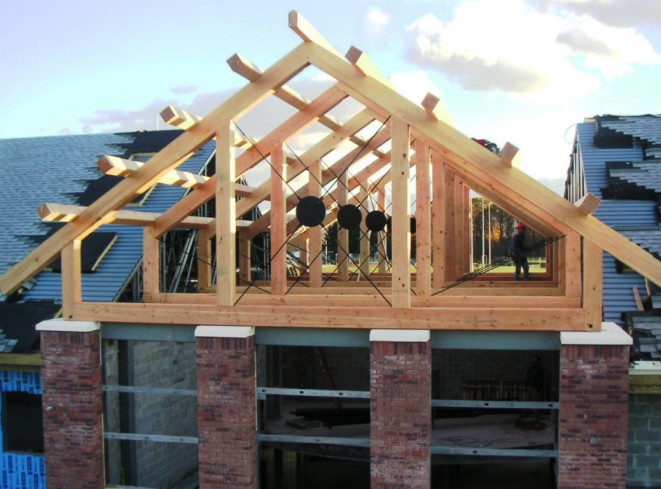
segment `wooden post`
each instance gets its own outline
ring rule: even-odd
[[[143,227],[143,294],[145,302],[152,302],[160,292],[160,242],[158,238],[155,239],[153,227],[149,226]]]
[[[416,173],[416,265],[417,269],[416,292],[418,296],[426,297],[431,295],[431,226],[430,197],[430,150],[428,146],[417,139],[415,143]]]
[[[364,214],[360,224],[360,256],[359,261],[361,278],[370,276],[370,247],[369,232],[366,223],[365,216]],[[361,211],[365,214],[364,210],[367,206],[368,191],[363,187],[361,186],[358,195],[359,201],[365,203]]]
[[[445,239],[445,201],[444,196],[445,188],[445,167],[444,163],[438,155],[432,154],[433,197],[431,205],[432,217],[432,257],[433,267],[432,284],[434,289],[441,288],[445,281],[445,264],[446,254],[445,250],[446,246]]]
[[[378,234],[378,242],[379,258],[378,273],[386,273],[388,264],[387,245],[387,237],[385,231],[380,231]],[[381,187],[378,191],[377,203],[379,211],[385,212],[386,207],[385,186],[381,186]]]
[[[323,236],[323,230],[321,224],[309,229],[309,257],[310,263],[309,267],[310,287],[321,287],[322,283],[322,271],[323,259],[321,255]],[[308,187],[310,196],[321,197],[321,193],[322,189],[321,184],[322,178],[321,163],[319,159],[316,159],[310,163],[309,170],[309,178]]]
[[[583,307],[586,312],[586,329],[592,331],[600,331],[603,319],[602,307],[603,299],[603,263],[602,250],[594,243],[588,239],[583,238]]]
[[[410,150],[410,128],[404,120],[394,117],[392,121],[392,221],[393,225],[392,236],[392,252],[393,256],[392,273],[392,293],[393,307],[400,308],[409,308],[411,304],[410,289],[411,280],[409,267],[410,261],[410,218],[409,214],[410,202],[409,180],[410,166],[409,154]]]
[[[455,251],[455,279],[458,279],[467,273],[466,264],[468,260],[465,253],[465,245],[467,242],[467,238],[465,234],[467,217],[467,212],[465,198],[465,194],[466,188],[459,178],[455,176],[454,183],[454,236],[453,236]]]
[[[286,194],[286,167],[283,149],[280,145],[272,151],[271,156],[271,267],[271,293],[274,295],[284,295],[286,291],[287,281],[286,252]]]
[[[215,230],[201,229],[198,234],[198,261],[197,265],[198,275],[198,292],[202,292],[208,290],[212,285],[212,247],[211,238]]]
[[[570,231],[565,239],[565,246],[566,250],[565,257],[565,264],[566,296],[569,297],[581,298],[582,294],[581,251],[581,237],[577,232]]]
[[[220,306],[231,306],[234,302],[236,283],[236,241],[235,191],[234,187],[235,181],[235,152],[233,144],[235,137],[232,121],[226,120],[216,134],[216,251],[217,275],[217,301]]]
[[[456,221],[456,211],[454,203],[455,189],[455,173],[451,171],[446,164],[445,168],[444,189],[444,193],[443,197],[445,202],[444,207],[445,220],[444,218],[445,230],[444,237],[445,245],[444,278],[445,282],[452,282],[457,279],[456,270],[456,250],[455,243],[456,235],[455,231]]]
[[[338,245],[338,257],[340,281],[347,281],[349,274],[349,263],[350,261],[348,256],[349,250],[349,231],[340,227],[339,226],[337,235]],[[338,205],[341,206],[348,204],[348,177],[347,172],[343,172],[338,178]]]
[[[75,239],[67,245],[61,250],[62,284],[63,317],[66,319],[73,319],[73,312],[76,304],[82,302],[82,282],[81,251],[82,240]]]
[[[244,231],[239,233],[239,277],[241,285],[248,285],[252,282],[251,269],[251,240],[248,235],[248,233]]]

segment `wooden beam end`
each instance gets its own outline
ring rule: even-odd
[[[262,71],[258,67],[242,56],[237,53],[226,60],[230,68],[236,73],[252,82],[257,80],[262,75]]]
[[[508,142],[506,142],[501,151],[500,157],[502,162],[508,167],[518,166],[517,165],[514,158],[518,155],[519,148]]]
[[[591,193],[587,193],[587,194],[574,204],[580,213],[587,215],[592,215],[597,209],[601,203],[601,199]]]
[[[431,93],[427,93],[421,103],[421,105],[432,119],[444,122],[449,125],[453,125],[452,119],[441,99],[437,96]]]

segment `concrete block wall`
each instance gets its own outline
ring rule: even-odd
[[[656,488],[661,486],[661,395],[656,394],[631,394],[629,398],[629,421],[627,487],[631,489]]]
[[[130,384],[139,387],[151,387],[185,389],[196,389],[196,368],[195,345],[191,343],[144,341],[129,341],[126,348]],[[132,444],[134,461],[132,484],[147,487],[170,487],[198,468],[197,446],[193,444],[165,443],[141,441],[137,442],[123,442]],[[133,418],[133,431],[137,433],[196,437],[197,433],[196,396],[169,396],[132,393],[131,413],[122,414]],[[105,384],[118,386],[121,382],[119,371],[119,341],[104,342],[104,366]],[[114,484],[122,482],[122,454],[120,441],[108,440],[106,444],[107,481]],[[121,432],[119,393],[105,393],[105,421],[107,431]]]

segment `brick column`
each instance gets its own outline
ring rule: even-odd
[[[41,347],[43,394],[42,400],[45,459],[46,463],[46,484],[49,489],[100,489],[105,487],[104,472],[102,409],[102,383],[100,345],[100,327],[98,323],[55,319],[39,323],[36,328],[41,334]]]
[[[610,488],[625,489],[627,468],[628,418],[629,348],[633,340],[615,324],[604,323],[600,332],[573,332],[561,333],[559,438],[558,489],[579,489]]]
[[[199,433],[199,480],[201,489],[214,488],[257,489],[256,386],[254,327],[198,326],[196,330],[197,344],[198,429]]]
[[[371,412],[371,489],[413,489],[430,487],[431,448],[431,343],[429,331],[409,330],[373,330],[370,335],[371,347],[370,372]]]

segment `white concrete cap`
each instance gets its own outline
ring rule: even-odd
[[[370,331],[370,341],[397,342],[426,342],[430,340],[430,330],[408,330],[386,329],[376,329]]]
[[[629,370],[629,375],[646,375],[661,376],[661,361],[648,361],[641,360],[633,362]]]
[[[560,343],[563,345],[620,345],[624,346],[633,344],[633,338],[627,334],[627,333],[615,323],[603,322],[601,331],[591,332],[561,332],[560,337]]]
[[[91,332],[100,330],[100,322],[82,321],[74,321],[66,320],[59,318],[42,321],[36,325],[36,330],[39,331],[68,332]]]
[[[195,337],[208,337],[231,338],[246,338],[255,335],[255,327],[231,326],[211,326],[201,325],[196,327],[195,332]]]

